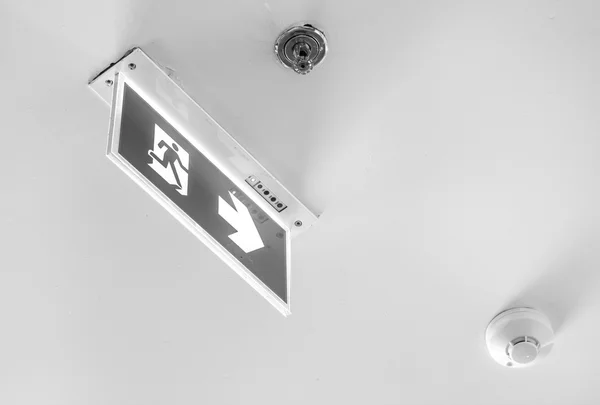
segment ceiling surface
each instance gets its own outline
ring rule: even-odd
[[[600,135],[600,30],[598,1],[297,1],[50,1],[4,0],[0,5],[2,152],[0,156],[2,265],[0,271],[0,404],[145,404],[600,404],[600,249]],[[322,216],[313,228],[293,241],[292,317],[284,318],[105,157],[109,109],[87,86],[87,80],[137,45],[165,67],[210,114],[309,207]],[[520,303],[546,311],[558,333],[552,354],[534,367],[518,370],[500,367],[487,355],[483,336],[487,323],[501,310]],[[279,31],[300,20],[313,23],[327,34],[331,51],[322,65],[305,78],[281,67],[271,51]]]

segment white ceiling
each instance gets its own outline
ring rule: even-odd
[[[600,404],[600,279],[600,213],[600,113],[599,1],[326,1],[74,1],[51,2],[18,0],[0,3],[2,145],[0,219],[3,248],[0,285],[0,404],[214,404]],[[293,316],[284,318],[104,157],[109,110],[87,87],[87,80],[136,44],[171,70],[191,95],[308,206],[323,214],[316,226],[293,242]],[[559,332],[552,354],[536,367],[517,371],[497,366],[485,352],[483,334],[488,320],[514,302],[544,309]],[[280,30],[296,21],[309,21],[326,31],[331,55],[310,75],[302,78],[276,64],[270,47]]]

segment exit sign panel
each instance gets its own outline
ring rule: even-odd
[[[134,88],[136,83],[123,74],[116,77],[113,105],[113,119],[109,144],[109,156],[115,162],[231,267],[280,310],[287,315],[289,311],[289,231],[277,223],[271,214],[260,207],[256,200],[262,198],[251,188],[246,188],[226,175],[211,158],[201,151],[202,146],[177,128],[153,106],[153,100]],[[156,229],[156,236],[165,244],[176,243],[176,239]]]

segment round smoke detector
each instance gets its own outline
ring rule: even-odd
[[[532,365],[548,354],[551,350],[554,334],[550,321],[543,313],[532,308],[513,308],[500,313],[491,321],[486,330],[486,342],[488,350],[492,358],[501,365],[509,367],[526,367]]]

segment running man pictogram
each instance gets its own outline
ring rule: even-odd
[[[148,151],[148,155],[152,157],[152,161],[149,165],[168,183],[174,186],[177,191],[182,195],[187,196],[189,167],[189,154],[182,148],[156,124],[155,128],[154,145],[154,149]]]

